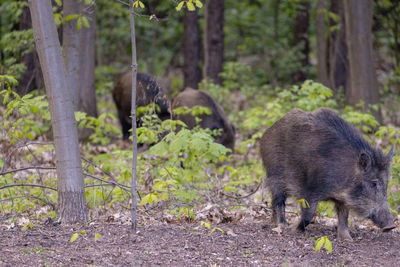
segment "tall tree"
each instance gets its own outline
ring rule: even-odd
[[[374,66],[372,40],[372,24],[373,0],[366,0],[362,1],[356,0],[346,0],[344,3],[346,30],[346,34],[350,72],[350,88],[346,92],[346,100],[348,104],[355,105],[362,101],[367,105],[378,103],[379,98],[376,75]],[[380,119],[379,112],[374,115],[378,115],[378,119]]]
[[[36,47],[43,72],[46,91],[50,107],[52,126],[55,145],[57,174],[58,180],[58,193],[59,215],[62,223],[83,222],[88,220],[87,210],[78,140],[77,131],[77,127],[73,111],[68,81],[66,77],[66,70],[62,55],[61,48],[57,33],[50,0],[29,0],[29,5],[31,13]]]
[[[82,111],[86,113],[90,116],[97,116],[97,112],[94,79],[95,55],[95,36],[96,28],[95,20],[94,3],[87,5],[83,1],[73,0],[63,2],[63,7],[64,15],[67,19],[64,26],[63,35],[63,46],[64,60],[66,65],[69,84],[74,85],[71,89],[73,105],[74,111]],[[89,28],[83,27],[79,29],[77,27],[79,19],[82,23],[84,17],[88,20],[90,24]],[[83,138],[87,137],[90,133],[89,129],[80,129],[78,137]],[[75,15],[79,15],[78,19],[69,19]]]
[[[330,1],[330,4],[328,8],[329,1],[323,0],[319,0],[317,7],[317,45],[318,73],[318,78],[320,82],[329,87],[336,90],[341,87],[345,93],[348,84],[349,74],[349,65],[347,55],[347,51],[345,27],[344,9],[342,0]],[[329,11],[329,20],[325,22],[326,11]]]
[[[325,22],[325,12],[327,9],[327,0],[318,0],[317,7],[316,23],[317,53],[317,73],[318,81],[328,87],[331,87],[329,79],[328,70],[328,42],[326,36],[327,30],[327,26]]]
[[[310,4],[309,0],[301,0],[297,5],[295,18],[294,23],[294,39],[295,45],[300,45],[302,57],[301,61],[302,69],[296,72],[294,79],[297,82],[301,82],[307,79],[307,72],[306,70],[309,66],[309,54],[310,50],[309,39],[309,35],[310,15],[309,17]]]
[[[40,89],[44,87],[42,73],[40,68],[40,64],[38,59],[36,51],[31,51],[33,52],[23,54],[21,59],[25,66],[26,70],[22,75],[19,81],[17,89],[17,93],[20,95],[24,95],[30,92],[35,89]],[[32,28],[32,22],[30,14],[29,7],[25,6],[22,10],[19,25],[19,29],[20,31],[24,30],[28,30]],[[24,0],[25,3],[28,0]]]
[[[205,26],[204,51],[205,55],[204,60],[204,65],[203,76],[211,78],[216,84],[222,84],[222,79],[219,75],[223,69],[224,45],[224,18],[225,0],[206,0],[205,17]]]
[[[194,11],[190,11],[185,7],[183,20],[184,22],[184,40],[183,44],[184,56],[184,88],[189,87],[197,89],[202,77],[200,66],[201,56],[201,44],[199,28],[198,21],[198,14],[197,9]]]

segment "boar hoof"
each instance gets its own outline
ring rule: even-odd
[[[338,239],[344,241],[353,241],[353,240],[348,230],[346,231],[339,231],[338,234]]]
[[[392,224],[388,226],[383,228],[383,230],[382,228],[383,232],[388,232],[395,228],[395,226],[396,225]]]

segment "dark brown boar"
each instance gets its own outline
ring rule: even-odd
[[[216,142],[221,144],[233,151],[235,142],[235,129],[233,125],[229,122],[223,110],[214,100],[209,94],[203,91],[197,90],[191,88],[187,88],[177,95],[174,100],[172,104],[172,110],[179,107],[187,107],[191,108],[195,106],[203,106],[208,108],[212,111],[211,115],[203,114],[199,116],[200,120],[201,118],[200,127],[204,128],[208,128],[212,130],[218,129],[222,129],[222,133],[215,138]],[[189,129],[191,129],[196,126],[196,121],[194,117],[189,114],[181,114],[179,115],[173,114],[173,118],[183,121],[187,125]]]
[[[169,103],[163,89],[158,84],[154,77],[149,74],[139,72],[137,75],[136,107],[145,106],[149,105],[150,103],[154,103],[158,105],[156,112],[159,118],[163,120],[170,118]],[[129,135],[129,131],[132,127],[131,113],[132,79],[132,72],[130,71],[121,76],[114,87],[113,94],[113,98],[117,108],[119,118],[122,128],[123,138],[128,139]],[[141,118],[140,114],[137,118],[137,126],[140,127],[141,123]]]
[[[387,192],[390,162],[394,154],[392,150],[388,155],[384,155],[381,150],[371,147],[358,131],[331,110],[323,108],[311,113],[296,109],[289,112],[266,131],[260,141],[261,155],[267,174],[267,182],[272,198],[273,218],[280,227],[286,225],[285,214],[285,199],[291,195],[299,199],[305,199],[309,204],[309,208],[302,208],[301,220],[297,225],[297,230],[303,231],[312,219],[319,201],[331,200],[335,203],[338,219],[338,238],[352,240],[348,228],[348,218],[349,210],[354,210],[359,216],[370,218],[378,227],[389,230],[395,227],[388,203]]]

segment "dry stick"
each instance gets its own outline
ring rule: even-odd
[[[0,190],[11,187],[28,186],[33,187],[37,187],[44,188],[56,191],[58,190],[55,188],[43,185],[33,184],[11,184],[9,185],[5,185],[1,187],[0,186]]]
[[[54,170],[57,168],[55,167],[50,167],[34,166],[27,166],[29,167],[25,167],[11,170],[2,172],[1,171],[0,175],[3,175],[16,172],[25,170],[36,169],[36,170],[39,169],[50,170]]]
[[[92,178],[103,182],[112,184],[124,190],[129,192],[131,188],[130,186],[124,185],[114,181],[108,181],[101,178],[95,176],[91,174],[85,173],[84,172],[84,176],[90,177]]]
[[[39,200],[45,203],[50,206],[54,210],[56,209],[56,205],[52,202],[49,200],[44,199],[39,197],[27,194],[28,195],[16,196],[15,196],[11,198],[1,199],[0,202],[4,202],[11,201],[14,199],[21,198],[31,198]]]
[[[133,4],[133,0],[129,0],[130,22],[131,32],[132,54],[132,97],[131,108],[132,126],[133,148],[133,152],[132,175],[132,228],[134,233],[136,233],[136,225],[137,227],[136,218],[137,207],[136,186],[136,180],[137,158],[137,146],[136,123],[136,93],[137,71],[136,44],[135,35],[135,26]]]

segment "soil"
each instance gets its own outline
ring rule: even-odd
[[[135,235],[128,222],[109,217],[83,225],[64,226],[51,222],[36,224],[31,228],[23,229],[17,225],[9,224],[10,219],[0,215],[0,266],[147,266],[151,265],[174,266],[367,266],[398,266],[400,259],[400,235],[398,221],[396,221],[397,228],[390,232],[385,233],[374,227],[362,225],[351,227],[352,242],[336,240],[335,226],[321,220],[308,226],[304,234],[287,231],[280,233],[266,221],[255,218],[240,220],[236,223],[228,223],[212,224],[211,229],[207,229],[200,222],[188,223],[144,222],[142,218]],[[333,251],[329,254],[324,248],[315,253],[315,239],[326,235],[333,244]],[[76,241],[70,242],[73,233],[81,233]],[[95,234],[102,235],[95,241]]]

